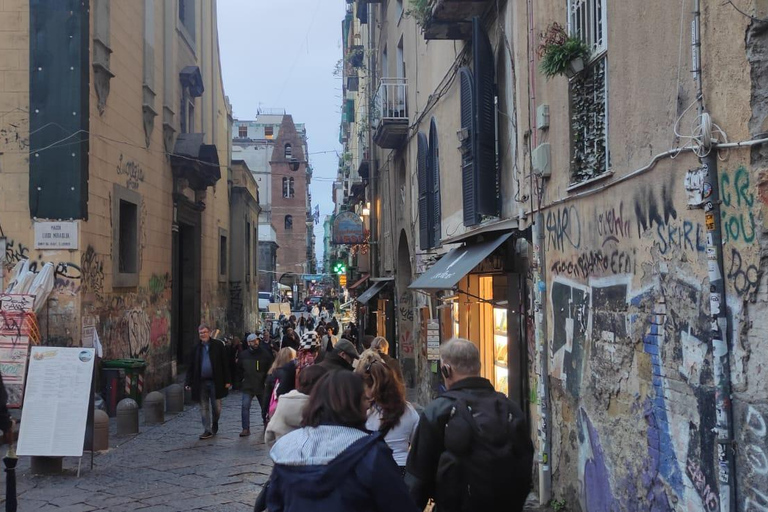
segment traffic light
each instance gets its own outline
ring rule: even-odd
[[[333,267],[333,272],[340,275],[342,274],[346,274],[346,264],[342,261],[336,261]]]

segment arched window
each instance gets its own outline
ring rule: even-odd
[[[286,215],[285,217],[284,226],[285,230],[292,230],[293,226],[293,220],[292,215]]]
[[[290,178],[284,177],[282,180],[282,189],[284,198],[293,198],[295,195],[294,178]]]
[[[286,143],[284,147],[284,152],[286,160],[287,159],[291,159],[292,157],[292,147],[290,143]]]

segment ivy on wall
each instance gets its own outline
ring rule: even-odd
[[[607,169],[606,96],[606,58],[602,57],[587,67],[583,72],[572,79],[570,83],[572,152],[571,159],[571,184],[579,183],[603,174]]]

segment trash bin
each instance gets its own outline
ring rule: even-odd
[[[147,365],[145,361],[141,359],[118,359],[116,360],[104,361],[101,368],[110,369],[116,369],[124,372],[124,387],[123,398],[133,398],[141,408],[143,393],[143,388],[144,372]]]
[[[102,381],[103,385],[102,392],[106,405],[107,414],[111,417],[115,417],[118,403],[124,398],[123,393],[123,389],[121,375],[121,370],[118,368],[107,368],[102,366]]]

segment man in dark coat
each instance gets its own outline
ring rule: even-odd
[[[348,340],[342,338],[337,342],[332,351],[327,353],[320,365],[325,367],[328,371],[345,370],[354,370],[352,362],[360,357],[354,345]]]
[[[286,328],[285,334],[282,339],[281,349],[282,348],[290,347],[298,351],[301,340],[299,336],[295,331],[294,327],[290,326]]]
[[[241,352],[239,358],[239,367],[243,374],[242,387],[242,430],[240,437],[250,436],[250,415],[251,405],[255,397],[259,404],[263,404],[263,398],[267,373],[273,361],[272,351],[266,345],[262,345],[263,337],[261,331],[249,335],[246,340],[248,347]]]
[[[211,338],[210,329],[207,325],[201,324],[199,328],[199,338],[200,342],[194,349],[191,366],[187,373],[185,385],[187,389],[191,389],[193,400],[200,403],[201,415],[204,430],[199,439],[208,439],[218,432],[218,423],[221,412],[221,399],[227,395],[227,391],[231,386],[231,377],[224,344],[217,340]],[[211,418],[211,408],[213,413]]]
[[[422,413],[408,454],[405,481],[419,509],[423,509],[430,498],[435,500],[437,510],[444,512],[470,510],[474,511],[499,510],[521,512],[530,490],[534,451],[524,414],[519,406],[495,390],[490,381],[480,376],[481,363],[479,350],[470,340],[454,338],[440,346],[440,370],[448,391],[429,404]]]

